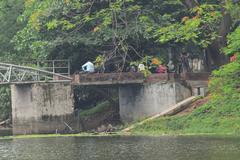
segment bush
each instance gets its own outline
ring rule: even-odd
[[[212,77],[210,81],[209,86],[213,98],[220,99],[225,98],[234,100],[240,98],[240,64],[238,59],[237,61],[230,63],[224,66],[219,70],[213,72]]]
[[[11,114],[11,100],[10,96],[11,98],[10,88],[5,86],[1,87],[0,88],[0,121],[6,120],[6,119],[10,118]]]

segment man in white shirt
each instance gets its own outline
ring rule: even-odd
[[[94,73],[95,71],[94,64],[91,62],[89,61],[83,65],[82,68],[83,71],[89,73]]]

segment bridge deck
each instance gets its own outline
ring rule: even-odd
[[[76,74],[72,76],[73,81],[72,82],[73,85],[106,85],[125,84],[139,84],[144,83],[145,79],[143,74],[141,73],[132,73],[128,72],[130,73],[98,73],[80,74]]]
[[[127,73],[98,73],[80,74],[76,74],[72,75],[72,84],[75,85],[80,85],[84,86],[91,85],[115,85],[134,84],[153,83],[158,82],[165,81],[174,81],[178,80],[195,81],[203,81],[207,82],[210,74],[208,72],[198,73],[193,73],[179,74],[181,75],[173,73],[159,74],[153,74],[146,78],[144,76],[142,73],[136,73],[129,72]]]

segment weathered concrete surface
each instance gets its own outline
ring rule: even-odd
[[[121,85],[136,84],[153,83],[165,81],[186,80],[203,81],[207,81],[209,77],[210,73],[206,72],[194,73],[189,73],[179,74],[173,73],[157,74],[153,74],[149,76],[146,78],[143,73],[135,72],[124,72],[120,73],[85,73],[75,74],[71,76],[72,78],[72,85],[87,86],[87,85],[91,86],[98,85]]]
[[[29,83],[12,85],[12,102],[13,134],[23,134],[46,133],[65,132],[65,129],[77,131],[88,129],[92,125],[87,121],[85,126],[77,114],[73,113],[73,104],[72,89],[71,85],[119,85],[119,94],[120,114],[121,118],[124,122],[128,122],[161,113],[177,103],[193,95],[204,95],[207,91],[207,85],[208,73],[191,73],[178,75],[173,73],[167,74],[154,74],[146,79],[141,73],[104,74],[95,74],[79,74],[74,76],[72,82],[44,83],[37,83],[33,84]]]
[[[124,122],[128,122],[151,116],[162,112],[166,110],[170,107],[183,100],[191,96],[192,95],[191,90],[190,88],[183,83],[179,82],[169,81],[165,81],[167,82],[159,82],[150,84],[138,85],[133,85],[123,86],[119,87],[119,98],[120,112],[121,120]]]
[[[127,73],[121,72],[123,73],[92,73],[80,74],[76,74],[72,76],[72,84],[75,85],[80,85],[85,86],[90,85],[88,86],[101,85],[110,85],[129,84],[140,84],[144,82],[145,81],[144,74],[135,72],[125,72]]]
[[[173,106],[169,107],[170,108],[166,110],[161,113],[159,113],[138,123],[130,126],[131,127],[128,127],[122,130],[124,132],[128,132],[136,127],[136,126],[141,125],[149,121],[151,121],[157,118],[164,116],[170,116],[180,112],[181,111],[185,109],[186,109],[187,106],[194,102],[197,98],[196,96],[191,96],[193,97],[190,97],[178,103]]]
[[[44,84],[35,84],[13,85],[11,86],[12,100],[12,108],[13,130],[13,134],[23,134],[46,133],[52,133],[59,132],[63,131],[67,126],[63,122],[68,123],[71,119],[73,112],[73,107],[72,88],[69,83],[52,83],[50,84],[46,83]]]

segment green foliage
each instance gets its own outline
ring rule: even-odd
[[[232,55],[236,53],[236,54],[240,55],[240,27],[238,27],[237,29],[228,36],[228,45],[225,49],[224,47],[224,52],[228,55]]]
[[[158,1],[153,0],[149,1],[123,0],[118,0],[110,2],[104,1],[77,1],[73,0],[63,1],[54,1],[54,2],[47,0],[40,1],[32,0],[25,0],[25,8],[23,14],[18,18],[23,22],[27,23],[26,27],[17,33],[12,41],[15,45],[15,49],[20,53],[24,53],[22,57],[35,59],[38,58],[54,58],[65,57],[75,59],[77,56],[81,62],[88,58],[93,59],[92,55],[97,56],[103,52],[117,55],[135,57],[144,53],[154,54],[158,48],[144,47],[148,45],[153,45],[154,40],[149,40],[153,37],[146,32],[150,28],[147,26],[159,26],[166,24],[174,18],[177,18],[183,7],[180,1],[168,1],[164,0]],[[93,54],[89,48],[98,48]],[[89,50],[87,54],[87,58],[83,53]],[[58,54],[59,49],[62,55]],[[70,48],[74,52],[69,52]],[[171,15],[172,11],[175,16]]]
[[[0,2],[0,7],[4,9],[0,17],[1,21],[6,23],[1,24],[3,36],[0,35],[0,47],[5,47],[6,51],[15,53],[10,55],[23,59],[44,59],[69,58],[82,63],[88,59],[93,60],[99,55],[103,53],[112,54],[116,56],[128,57],[131,60],[135,60],[144,55],[155,55],[161,53],[162,56],[167,53],[166,49],[170,46],[183,46],[189,44],[203,48],[207,48],[218,36],[219,23],[222,17],[222,9],[224,8],[230,12],[236,23],[240,12],[238,11],[239,5],[233,4],[231,0],[221,4],[217,1],[201,1],[198,6],[189,10],[181,0],[148,0],[120,0],[110,1],[58,0],[54,1],[48,0],[22,0],[18,1],[14,0],[7,1]]]
[[[225,7],[225,8],[231,15],[234,26],[239,20],[240,14],[240,5],[239,0],[237,3],[233,3],[233,1],[231,0],[227,0],[227,1],[224,7]]]
[[[175,22],[163,27],[159,27],[154,33],[154,37],[156,37],[160,43],[165,43],[173,41],[183,43],[188,43],[186,42],[191,41],[196,45],[197,45],[203,48],[207,48],[212,42],[214,40],[217,38],[217,29],[219,24],[220,24],[222,16],[221,12],[219,10],[219,6],[217,5],[207,4],[203,4],[192,9],[188,16],[182,17],[182,18],[181,22]]]
[[[223,4],[216,1],[201,1],[198,6],[189,10],[181,0],[148,0],[120,0],[110,1],[58,0],[54,1],[48,0],[28,0],[16,1],[12,0],[7,3],[3,1],[0,5],[7,11],[6,5],[11,3],[19,6],[15,6],[14,10],[8,10],[10,13],[4,14],[6,22],[10,22],[6,17],[9,15],[16,21],[13,26],[18,28],[13,30],[11,34],[4,34],[4,37],[10,36],[6,44],[12,44],[8,49],[15,54],[10,55],[24,60],[41,59],[72,59],[74,63],[74,70],[80,69],[79,65],[87,60],[94,60],[98,55],[107,54],[111,54],[115,56],[126,57],[129,61],[136,60],[145,55],[159,55],[163,57],[167,54],[167,50],[170,46],[176,48],[181,48],[190,44],[192,48],[207,48],[218,36],[219,23],[222,17],[221,9],[225,8],[231,12],[232,17],[237,17],[238,12],[229,1]],[[21,23],[20,27],[16,24]]]
[[[141,64],[144,64],[145,68],[145,70],[141,71],[144,75],[146,77],[147,77],[152,74],[152,72],[155,72],[156,68],[160,66],[159,65],[163,64],[164,60],[160,58],[152,56],[145,56],[141,59],[136,61],[132,61],[130,64],[130,66],[133,66],[138,67],[140,63]],[[151,72],[152,69],[153,71]]]
[[[215,96],[220,99],[224,97],[228,97],[230,99],[234,100],[235,98],[238,99],[240,98],[240,65],[239,61],[237,61],[226,65],[219,70],[213,72],[213,77],[211,78],[210,85],[209,85],[212,95]]]
[[[23,25],[17,21],[19,15],[20,15],[23,8],[23,0],[10,0],[6,1],[0,1],[0,22],[1,20],[0,29],[0,58],[4,57],[5,61],[7,59],[12,59],[10,58],[14,56],[12,54],[14,51],[14,47],[12,43],[11,44],[11,39],[14,37],[17,32],[18,31],[22,29]]]
[[[1,62],[5,61],[9,61],[15,57],[14,52],[13,45],[11,42],[11,40],[17,32],[18,31],[22,29],[23,25],[24,24],[20,24],[17,20],[19,15],[20,15],[23,8],[23,1],[21,0],[9,0],[5,1],[0,1],[0,53],[0,60]],[[0,121],[2,121],[8,119],[11,115],[11,104],[10,91],[9,87],[4,86],[0,86]]]
[[[9,118],[11,114],[11,104],[10,93],[10,89],[7,87],[0,87],[0,96],[1,94],[0,99],[0,121],[5,120]]]
[[[94,107],[86,110],[80,111],[80,117],[83,117],[92,116],[98,113],[101,113],[107,110],[112,107],[113,103],[112,105],[109,101],[105,101],[100,103],[99,103]]]
[[[100,56],[97,56],[94,62],[95,67],[98,69],[101,69],[99,68],[103,67],[104,64],[106,60],[106,57],[102,55],[98,55]]]

